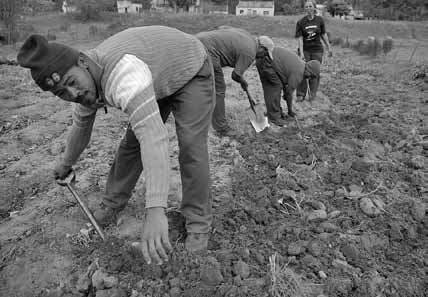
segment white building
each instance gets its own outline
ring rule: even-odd
[[[236,7],[236,15],[255,15],[270,16],[274,16],[274,1],[239,1],[238,5]]]
[[[117,0],[117,5],[118,13],[124,13],[137,14],[142,12],[143,10],[142,4],[140,3],[133,3],[132,1],[126,0],[121,1]]]

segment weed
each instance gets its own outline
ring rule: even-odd
[[[391,36],[387,36],[383,41],[382,46],[383,53],[386,55],[393,49],[393,40]]]
[[[304,297],[308,296],[308,288],[305,288],[299,276],[285,264],[281,268],[277,261],[277,253],[269,257],[270,272],[271,286],[270,290],[273,297]]]

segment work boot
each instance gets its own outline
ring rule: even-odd
[[[98,206],[93,213],[93,215],[96,220],[101,227],[106,227],[112,223],[116,223],[118,216],[119,212],[125,207],[117,208],[112,208],[108,206],[101,202]]]
[[[222,138],[223,137],[236,137],[236,133],[233,129],[228,126],[228,127],[225,128],[220,130],[216,130],[215,133],[218,137]]]
[[[296,115],[296,113],[295,113],[291,111],[291,113],[289,110],[288,114],[286,114],[283,112],[281,112],[281,119],[286,120],[290,118],[288,117],[290,117],[294,118]]]
[[[286,121],[284,119],[280,118],[279,119],[271,120],[269,121],[273,124],[277,126],[284,127],[282,126],[286,126]]]
[[[195,252],[207,250],[209,235],[209,233],[188,233],[185,242],[185,247],[187,251],[191,252]]]
[[[296,113],[292,111],[289,111],[288,114],[288,116],[294,118],[296,115]]]

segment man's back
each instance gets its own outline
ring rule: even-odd
[[[305,62],[300,58],[293,52],[285,48],[279,47],[275,47],[273,51],[273,64],[279,75],[282,81],[288,84],[290,88],[295,89],[299,84],[303,78],[303,75],[305,67]]]
[[[104,67],[104,72],[102,84],[104,86],[110,73],[120,59],[126,54],[133,55],[145,62],[148,66],[152,75],[157,100],[170,95],[186,84],[200,69],[205,61],[206,55],[205,49],[198,39],[191,35],[180,31],[176,29],[162,26],[147,26],[127,29],[110,37],[88,53],[92,57],[96,59],[98,63]]]
[[[250,33],[242,29],[236,28],[226,28],[217,30],[198,33],[196,36],[205,46],[212,57],[219,59],[221,67],[233,67],[239,70],[240,75],[244,70],[250,66],[255,57],[257,49],[257,43],[254,37],[252,37]]]

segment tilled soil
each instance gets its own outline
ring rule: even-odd
[[[71,122],[69,105],[54,99],[49,94],[40,93],[23,70],[12,66],[1,66],[0,173],[1,178],[0,225],[0,291],[2,296],[309,296],[427,296],[428,243],[427,194],[427,94],[424,81],[413,79],[411,65],[400,69],[383,59],[369,60],[342,49],[323,68],[321,91],[316,102],[297,102],[298,120],[289,118],[287,127],[254,134],[241,110],[247,103],[237,85],[228,81],[228,113],[237,137],[219,138],[212,133],[209,138],[215,217],[208,252],[188,255],[183,246],[185,232],[181,215],[176,211],[180,198],[176,140],[172,122],[169,122],[172,164],[169,218],[170,238],[174,248],[169,261],[160,266],[145,264],[140,253],[131,244],[138,240],[144,212],[144,185],[139,183],[133,198],[116,225],[106,230],[108,237],[105,243],[86,224],[86,219],[67,191],[53,183],[50,171],[63,150],[67,127]],[[102,193],[105,179],[119,139],[126,126],[126,118],[113,110],[98,118],[91,144],[76,167],[78,177],[77,190],[91,206]],[[256,72],[253,68],[246,74],[255,97],[261,100],[262,94]]]

